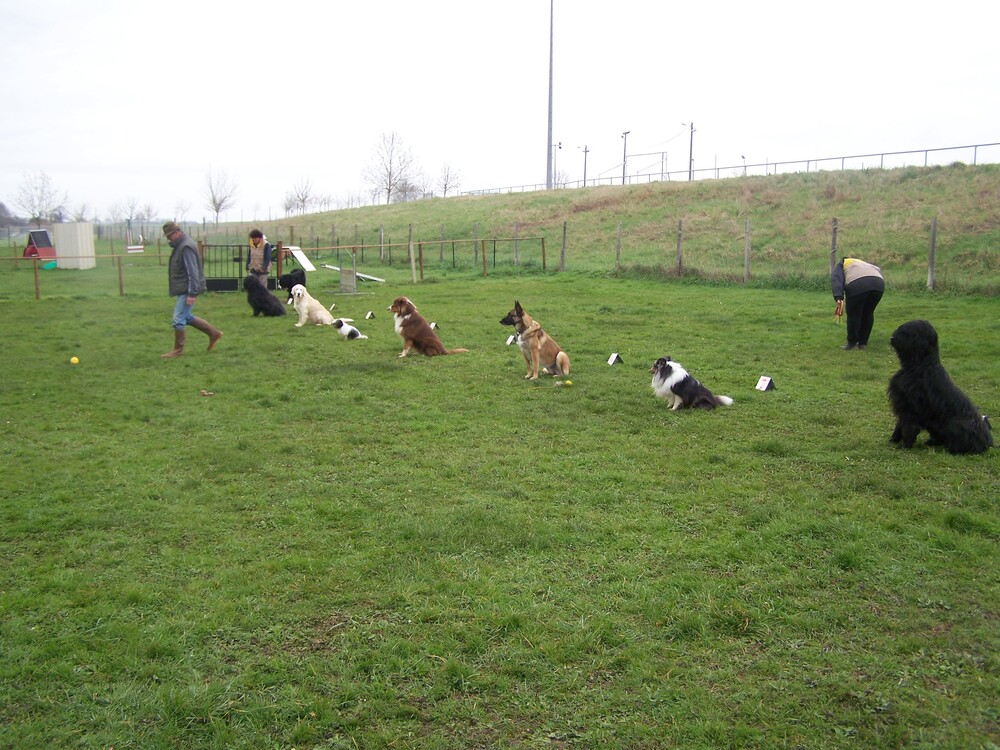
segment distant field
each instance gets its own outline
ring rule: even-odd
[[[124,297],[79,295],[71,288],[43,301],[0,299],[4,372],[0,385],[4,501],[0,505],[0,746],[15,748],[560,748],[991,748],[1000,744],[998,453],[958,458],[923,447],[901,452],[886,443],[892,424],[884,390],[897,362],[886,340],[895,325],[918,316],[935,323],[950,374],[985,412],[1000,413],[1000,298],[889,291],[880,307],[870,350],[844,353],[829,291],[718,286],[601,273],[445,275],[414,286],[405,271],[352,297],[317,283],[317,295],[372,338],[347,344],[326,328],[295,329],[292,318],[255,319],[239,294],[206,294],[196,309],[226,333],[215,352],[192,330],[184,358],[160,360],[172,342],[162,268],[151,267],[146,288]],[[571,386],[524,382],[521,359],[498,321],[518,298],[572,356]],[[707,413],[671,412],[649,390],[649,364],[669,353],[735,406]],[[462,356],[403,359],[386,307],[396,293],[408,294]],[[777,388],[764,394],[753,386],[766,373]]]
[[[416,249],[422,246],[425,279],[475,278],[483,274],[481,251],[485,244],[488,275],[540,274],[543,264],[541,239],[545,240],[545,268],[554,273],[564,260],[566,273],[638,276],[678,275],[715,284],[743,284],[749,226],[750,286],[819,290],[826,286],[835,218],[837,255],[854,254],[882,266],[893,289],[917,291],[926,287],[933,229],[935,241],[935,291],[946,293],[996,295],[1000,289],[1000,165],[955,166],[807,173],[716,180],[439,199],[305,215],[279,221],[187,227],[192,236],[213,243],[242,243],[251,225],[260,225],[271,241],[304,247],[320,262],[331,262],[338,251],[321,248],[356,246],[360,271],[387,278],[410,279],[406,248],[411,235]],[[0,260],[0,299],[34,295],[34,277],[29,267],[8,258]],[[118,272],[110,260],[79,285],[104,294],[118,294]],[[149,262],[125,256],[125,294],[158,293],[157,281],[128,280]],[[155,254],[156,226],[145,228],[154,241],[145,254]],[[98,242],[98,254],[111,252],[112,241]],[[681,240],[681,272],[677,271],[678,226]],[[53,295],[80,293],[53,285]],[[121,254],[125,245],[120,239],[112,247]]]

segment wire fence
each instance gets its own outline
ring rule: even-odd
[[[468,239],[459,228],[450,239],[443,230],[433,239],[409,239],[405,242],[354,243],[297,248],[316,269],[309,282],[327,288],[340,284],[340,268],[349,267],[362,274],[402,285],[435,278],[569,272],[654,274],[672,278],[698,278],[716,282],[823,289],[829,281],[829,265],[836,256],[857,256],[883,267],[889,284],[898,288],[942,290],[990,294],[1000,293],[1000,252],[947,217],[934,217],[923,225],[908,227],[888,226],[879,219],[840,221],[832,217],[793,237],[761,220],[757,226],[750,216],[720,222],[695,216],[662,221],[654,234],[643,226],[617,224],[601,241],[590,240],[585,247],[575,242],[572,223],[566,222],[524,235]],[[0,258],[0,300],[149,295],[166,295],[169,247],[159,243],[131,253],[106,243],[91,256],[73,258],[73,267],[61,267],[60,259],[10,257]],[[214,286],[217,290],[242,291],[247,249],[243,244],[199,244],[204,255],[222,258],[205,264],[207,277],[225,282]],[[278,273],[299,264],[283,241],[277,241]]]
[[[573,180],[557,175],[553,188],[563,189],[609,185],[633,185],[664,181],[685,181],[821,171],[876,168],[885,169],[913,166],[930,166],[961,162],[973,165],[988,163],[1000,163],[1000,142],[903,151],[891,151],[797,160],[771,161],[747,161],[743,158],[740,163],[693,168],[689,163],[689,154],[685,151],[681,160],[685,166],[680,169],[669,169],[671,155],[668,151],[627,154],[624,161],[604,170],[596,176],[587,177],[585,161],[582,179]],[[548,189],[546,183],[527,183],[525,184],[464,191],[462,195],[481,195],[531,192]],[[675,152],[674,161],[680,159]]]

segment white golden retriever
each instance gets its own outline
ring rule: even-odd
[[[294,325],[299,328],[308,322],[315,325],[334,325],[334,319],[331,313],[318,301],[309,294],[304,285],[297,284],[292,287],[291,292],[295,309],[298,315],[298,322]]]

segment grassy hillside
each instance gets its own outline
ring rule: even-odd
[[[549,270],[557,268],[564,222],[566,226],[566,270],[587,272],[615,270],[621,224],[620,268],[629,272],[675,268],[678,224],[682,223],[682,263],[685,274],[713,279],[742,281],[746,223],[750,222],[752,283],[810,286],[826,285],[833,219],[838,220],[837,254],[855,254],[882,265],[892,286],[918,289],[926,286],[932,220],[937,219],[935,289],[995,294],[1000,287],[1000,165],[969,166],[956,164],[946,167],[801,173],[692,182],[659,182],[645,185],[438,199],[387,206],[372,206],[297,217],[261,225],[271,239],[309,247],[354,244],[356,236],[368,246],[377,243],[380,225],[387,242],[405,243],[412,225],[414,240],[429,243],[424,259],[432,263],[441,257],[436,239],[461,240],[503,237],[545,236]],[[522,241],[520,266],[540,266],[539,245]],[[471,244],[458,249],[467,254],[467,271],[482,271],[471,260]],[[243,238],[247,225],[231,226],[224,231]],[[498,254],[506,261],[511,257],[511,243],[503,243]]]
[[[1000,290],[1000,165],[954,166],[808,173],[714,180],[437,199],[304,215],[281,221],[187,227],[191,236],[209,243],[244,243],[250,226],[260,226],[272,242],[306,247],[317,263],[339,264],[355,245],[360,270],[394,282],[413,278],[406,254],[409,235],[422,255],[424,281],[482,277],[484,248],[488,276],[523,276],[541,273],[596,274],[814,290],[827,289],[834,218],[837,222],[836,254],[862,257],[883,267],[889,291],[924,291],[927,287],[932,225],[936,220],[934,292],[996,295]],[[99,258],[97,271],[44,273],[39,280],[42,297],[162,293],[164,255],[158,256],[155,243],[141,256],[125,256],[120,272],[113,258]],[[0,272],[0,298],[32,298],[36,290],[32,264],[6,257]],[[123,242],[99,241],[98,255],[123,253]],[[332,272],[322,271],[319,284],[337,284]],[[749,278],[745,279],[745,253],[749,228]],[[160,252],[170,249],[153,228]],[[680,226],[681,264],[676,261]]]

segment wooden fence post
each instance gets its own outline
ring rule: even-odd
[[[563,224],[561,251],[560,254],[560,271],[565,271],[565,255],[566,251],[567,229],[567,223],[565,220]]]
[[[413,283],[417,282],[414,253],[413,254],[412,224],[409,224],[407,250],[411,267],[411,278]]]
[[[831,247],[829,259],[830,273],[831,277],[836,264],[837,236],[837,220],[834,216],[832,220],[832,232]]]
[[[620,268],[621,240],[622,223],[619,221],[618,225],[616,246],[616,250],[615,271],[618,272]]]
[[[682,268],[682,220],[678,220],[676,247],[676,269],[679,275]]]
[[[927,289],[934,290],[934,263],[936,244],[936,238],[937,222],[936,216],[932,218],[928,263]]]
[[[744,284],[750,280],[750,256],[751,244],[750,221],[750,217],[747,215],[745,222],[745,235],[744,258]]]

